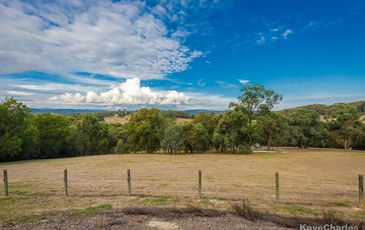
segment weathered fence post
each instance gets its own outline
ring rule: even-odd
[[[202,172],[200,169],[198,172],[198,178],[199,188],[198,186],[199,192],[199,197],[201,197],[202,183]]]
[[[4,192],[5,196],[8,196],[8,176],[7,169],[4,169],[3,172],[3,176]]]
[[[364,200],[364,188],[363,181],[364,183],[363,176],[363,175],[359,175],[359,202],[363,202]]]
[[[64,169],[64,185],[65,195],[68,196],[68,174],[67,169]]]
[[[131,176],[130,169],[127,170],[127,174],[128,188],[128,195],[131,196]]]
[[[275,196],[276,200],[279,200],[280,196],[280,192],[279,177],[279,173],[277,172],[275,172],[275,185],[276,191]]]

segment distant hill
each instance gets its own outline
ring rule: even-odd
[[[102,110],[94,109],[60,109],[42,108],[31,108],[31,112],[35,114],[44,113],[64,114],[73,114],[88,113],[92,113],[99,112]]]
[[[104,111],[106,110],[96,109],[62,109],[42,108],[31,108],[31,112],[35,114],[41,113],[45,113],[64,114],[73,114],[88,113],[92,113]],[[226,111],[207,110],[186,110],[181,112],[186,112],[192,115],[195,115],[200,113],[201,112],[210,113],[221,114],[225,112]],[[163,110],[167,112],[170,110]],[[136,111],[129,111],[133,113]]]
[[[329,115],[329,111],[334,107],[339,104],[348,104],[353,106],[357,108],[357,111],[361,113],[365,113],[365,100],[361,101],[360,101],[345,103],[336,103],[331,105],[319,104],[315,104],[302,106],[290,109],[286,109],[283,111],[288,111],[298,109],[308,109],[317,111],[320,115]]]
[[[361,101],[346,103],[338,103],[330,105],[320,104],[315,104],[302,106],[289,109],[285,109],[282,111],[288,111],[302,108],[303,109],[308,109],[317,111],[321,115],[328,115],[330,110],[335,106],[339,104],[349,104],[355,106],[360,113],[365,113],[365,100]],[[72,114],[89,113],[93,113],[105,111],[106,110],[94,109],[62,109],[40,108],[32,108],[31,111],[36,114],[39,113],[44,113],[67,114]],[[172,113],[181,114],[174,117],[186,118],[186,113],[193,115],[197,115],[201,112],[219,114],[226,112],[226,111],[209,110],[199,109],[193,110],[178,111],[168,110],[163,110],[165,114]],[[129,112],[133,113],[136,111],[131,111]],[[174,115],[169,114],[172,116]],[[112,112],[114,111],[109,111]]]

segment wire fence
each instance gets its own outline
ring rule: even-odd
[[[19,172],[15,170],[9,171],[5,169],[3,171],[3,182],[1,186],[4,196],[69,196],[73,197],[96,196],[160,196],[190,198],[197,198],[237,200],[245,198],[261,201],[282,201],[300,203],[306,203],[321,202],[327,204],[341,201],[353,203],[364,202],[364,194],[363,175],[354,176],[352,180],[345,184],[321,181],[317,183],[310,181],[297,181],[287,176],[282,176],[278,173],[240,180],[226,180],[212,178],[208,175],[204,175],[204,171],[197,170],[181,177],[177,172],[152,172],[147,175],[142,173],[138,170],[129,170],[123,175],[116,176],[113,171],[109,171],[76,172],[65,170],[56,174],[49,175],[45,174],[29,176],[32,172],[25,171]],[[25,174],[28,174],[27,180],[23,180]]]

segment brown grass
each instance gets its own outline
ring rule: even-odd
[[[292,149],[286,148],[282,153],[270,154],[266,153],[246,155],[213,153],[178,155],[149,154],[109,155],[26,161],[0,164],[0,169],[9,169],[10,197],[0,196],[0,220],[5,221],[26,217],[40,218],[45,212],[85,208],[107,203],[114,207],[139,206],[177,206],[196,205],[209,208],[227,209],[232,201],[248,198],[256,208],[281,214],[311,216],[321,215],[323,210],[329,210],[350,218],[365,219],[365,210],[358,203],[358,174],[365,174],[365,151],[321,150],[317,149],[307,150]],[[278,204],[274,199],[274,172],[280,172],[281,200]],[[64,197],[63,186],[63,168],[68,168],[69,176],[69,197]],[[198,169],[203,171],[203,198],[199,198],[197,193]],[[131,169],[132,179],[132,197],[127,196],[126,171],[129,167]]]
[[[125,115],[127,116],[120,117],[116,115],[107,117],[104,118],[105,122],[110,123],[115,123],[126,124],[128,123],[130,119],[130,115]]]

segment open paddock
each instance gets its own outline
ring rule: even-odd
[[[0,220],[5,221],[40,217],[45,213],[87,208],[108,203],[113,207],[156,205],[177,206],[194,205],[223,209],[228,208],[233,201],[248,198],[256,208],[276,213],[319,216],[323,209],[330,210],[347,217],[358,219],[365,218],[364,206],[359,204],[358,175],[365,174],[365,151],[347,151],[327,149],[307,149],[283,148],[280,153],[263,153],[247,155],[209,152],[200,154],[183,154],[179,155],[153,154],[100,155],[94,156],[1,163],[0,170],[7,169],[9,178],[9,196],[5,197],[3,191],[0,196]],[[275,172],[280,172],[280,201],[275,200]],[[65,196],[63,174],[64,168],[68,169],[69,197]],[[131,169],[131,188],[132,196],[128,196],[127,169]],[[202,197],[198,192],[198,170],[202,170]]]

